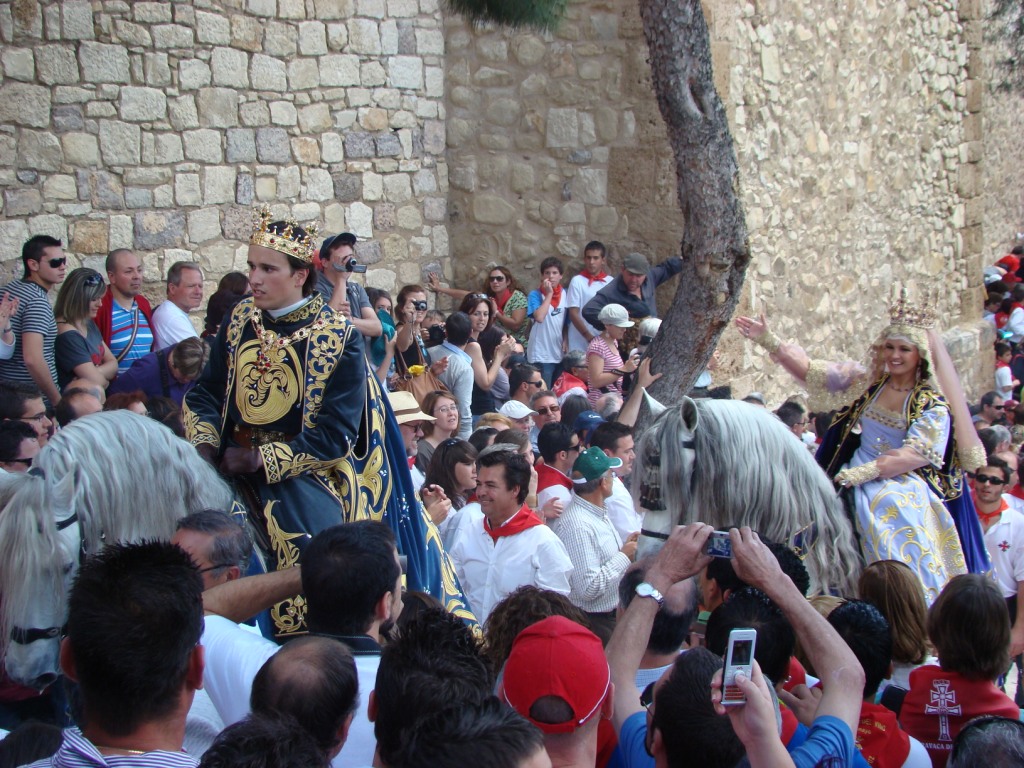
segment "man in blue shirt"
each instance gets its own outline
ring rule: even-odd
[[[624,258],[620,275],[607,285],[600,289],[597,294],[584,305],[582,312],[585,321],[597,329],[603,329],[604,325],[598,321],[599,312],[608,304],[619,304],[626,308],[630,318],[637,320],[649,317],[658,317],[655,293],[657,287],[679,273],[683,267],[680,257],[672,257],[652,268],[646,257],[638,253],[630,253]]]

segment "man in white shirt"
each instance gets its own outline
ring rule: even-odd
[[[546,423],[538,434],[537,445],[544,463],[536,465],[537,477],[537,503],[539,508],[543,509],[550,499],[556,499],[561,503],[563,508],[570,502],[573,484],[569,476],[574,463],[580,454],[581,446],[580,440],[570,427],[558,421]]]
[[[495,451],[479,458],[477,481],[477,500],[480,506],[460,529],[449,553],[466,596],[479,620],[483,623],[496,604],[520,586],[530,585],[568,595],[570,591],[568,576],[573,566],[561,541],[525,503],[531,477],[530,466],[525,457],[511,451]]]
[[[607,455],[621,461],[621,466],[613,471],[615,475],[612,492],[606,502],[608,516],[622,540],[627,540],[631,534],[639,532],[642,528],[643,516],[638,511],[630,493],[622,479],[630,477],[635,456],[633,432],[632,428],[618,422],[603,422],[594,429],[591,437],[590,444],[602,449]]]
[[[590,340],[600,332],[582,318],[581,309],[603,287],[615,279],[606,272],[606,247],[598,241],[591,241],[585,246],[583,256],[584,270],[571,279],[567,289],[566,300],[570,323],[567,342],[570,350],[586,350]]]
[[[154,350],[158,351],[173,345],[186,338],[198,337],[198,334],[188,317],[188,313],[198,308],[203,300],[203,273],[200,267],[195,263],[179,261],[173,264],[168,271],[166,289],[168,298],[154,310],[152,319],[153,331],[155,337]]]
[[[618,598],[617,591],[619,580],[636,555],[638,533],[634,533],[623,543],[608,517],[604,502],[611,495],[614,476],[611,470],[621,467],[622,461],[608,457],[600,448],[592,447],[579,454],[572,467],[572,480],[574,487],[570,503],[560,517],[553,523],[552,528],[565,546],[574,569],[570,575],[570,601],[586,613],[592,630],[606,643],[614,628]]]

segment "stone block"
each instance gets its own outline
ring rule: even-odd
[[[344,149],[341,137],[338,133],[328,131],[321,136],[321,157],[324,162],[333,163],[344,161]]]
[[[146,84],[150,86],[167,86],[171,84],[172,80],[168,57],[166,53],[148,53],[144,55],[144,76]]]
[[[393,157],[402,155],[402,147],[399,138],[393,133],[388,132],[375,135],[374,140],[375,141],[376,153],[377,157]]]
[[[343,139],[346,158],[350,159],[374,157],[376,153],[373,134],[361,132],[352,132],[345,135]]]
[[[259,127],[268,125],[270,122],[270,110],[268,105],[264,101],[242,103],[239,107],[239,115],[242,125],[250,127]]]
[[[255,185],[255,189],[256,199],[262,201],[275,201],[277,198],[277,181],[276,177],[257,177]]]
[[[439,29],[430,29],[418,28],[415,31],[416,47],[416,53],[421,56],[428,55],[438,55],[443,56],[445,52],[445,43],[443,31]]]
[[[374,172],[366,172],[361,175],[362,187],[362,199],[368,201],[373,201],[382,200],[384,196],[383,185],[383,176]]]
[[[196,10],[196,37],[199,42],[216,45],[231,45],[231,24],[229,19],[219,13],[210,13]]]
[[[4,207],[3,212],[5,216],[27,216],[40,212],[42,208],[42,196],[39,190],[34,188],[16,188],[4,190],[3,195]]]
[[[107,220],[79,220],[72,224],[70,243],[70,249],[77,254],[106,254],[109,250],[109,229]]]
[[[79,173],[79,199],[89,201],[96,209],[121,210],[125,209],[124,191],[121,178],[107,171],[84,171]]]
[[[513,126],[518,122],[521,112],[520,100],[508,98],[498,98],[489,104],[484,113],[485,118],[493,124],[508,127]]]
[[[196,102],[193,96],[189,95],[171,99],[168,104],[168,115],[171,126],[176,130],[199,127],[199,120],[196,106]]]
[[[245,10],[258,16],[274,17],[277,13],[277,0],[245,0]]]
[[[440,155],[444,153],[446,148],[446,129],[445,122],[440,120],[428,120],[424,122],[423,131],[423,149],[425,153],[436,155]]]
[[[333,199],[334,195],[333,181],[328,171],[322,169],[312,168],[306,169],[306,180],[305,199],[315,201],[327,201]]]
[[[319,220],[320,214],[320,204],[313,202],[304,202],[295,204],[291,206],[291,216],[300,222],[305,222]]]
[[[395,53],[405,55],[415,55],[417,51],[416,29],[411,21],[403,19],[398,21],[397,26],[397,50],[390,53]]]
[[[276,125],[280,125],[293,126],[297,124],[297,111],[293,103],[282,101],[277,102],[272,102],[269,107],[270,113],[270,122]]]
[[[391,87],[415,90],[423,90],[423,62],[421,58],[412,56],[395,56],[388,59],[388,82]]]
[[[186,159],[190,160],[208,163],[219,163],[223,161],[223,154],[221,146],[221,132],[213,129],[200,129],[183,132],[184,154]]]
[[[348,54],[330,54],[319,58],[320,82],[322,86],[351,86],[360,84],[360,76],[359,57]]]
[[[77,199],[77,187],[74,177],[69,175],[56,174],[48,177],[43,185],[43,195],[48,200],[73,200]]]
[[[427,221],[436,222],[441,222],[445,221],[447,214],[447,199],[439,197],[428,197],[423,200],[423,216]]]
[[[157,49],[192,49],[194,45],[194,39],[193,30],[187,26],[176,24],[155,25],[151,30],[154,44]]]
[[[138,165],[140,161],[141,131],[138,126],[110,120],[101,120],[99,128],[100,147],[103,160],[106,165]]]
[[[129,248],[133,247],[133,225],[131,217],[124,215],[115,215],[110,217],[109,222],[109,245],[110,249],[121,248]]]
[[[225,128],[238,126],[238,95],[236,91],[226,88],[204,88],[199,90],[196,101],[198,109],[199,122],[203,127],[218,128]]]
[[[171,133],[159,134],[154,135],[153,155],[152,164],[164,165],[182,161],[184,157],[181,138],[177,134]]]
[[[50,123],[50,90],[42,86],[11,82],[0,85],[0,123],[43,128],[48,128]]]
[[[382,55],[395,55],[400,53],[407,54],[415,54],[415,50],[407,52],[399,50],[399,43],[398,22],[394,19],[384,19],[380,25],[381,51]],[[409,22],[402,20],[403,26]]]
[[[295,59],[287,64],[288,91],[306,90],[317,87],[321,84],[319,67],[316,59]]]
[[[248,240],[251,232],[252,224],[252,213],[250,209],[246,207],[231,206],[224,211],[223,222],[222,228],[224,237],[233,240]]]
[[[257,156],[254,130],[247,128],[234,128],[227,131],[227,147],[226,158],[228,163],[253,162],[257,161]]]
[[[360,81],[363,86],[368,87],[384,86],[387,82],[387,73],[382,65],[376,60],[361,63],[360,68]]]
[[[373,215],[373,210],[368,206],[359,202],[354,202],[348,208],[345,217],[347,231],[351,232],[361,238],[373,238],[373,227],[372,223]]]
[[[0,63],[2,63],[4,77],[8,79],[30,82],[36,78],[34,50],[30,48],[19,48],[7,47],[0,50]]]
[[[167,110],[166,95],[160,90],[152,88],[126,86],[121,89],[120,102],[120,114],[122,119],[133,122],[150,122],[161,121],[166,118]]]
[[[70,167],[89,168],[99,165],[99,145],[97,137],[87,133],[79,132],[66,133],[61,138],[64,160]]]
[[[333,175],[332,179],[333,183],[333,197],[340,202],[351,202],[359,200],[363,197],[362,182],[362,177],[358,174],[337,173]]]
[[[578,171],[573,184],[573,190],[574,198],[588,205],[607,205],[607,171],[603,169],[587,168]]]
[[[380,55],[382,50],[379,27],[377,22],[371,19],[361,18],[356,18],[348,20],[348,49],[354,53],[365,55]]]
[[[552,108],[548,110],[546,129],[546,144],[547,148],[574,147],[578,144],[579,123],[577,110],[570,108]]]
[[[304,166],[312,166],[319,165],[321,160],[319,144],[316,139],[303,136],[303,137],[291,137],[291,146],[292,154],[296,162]]]
[[[301,55],[312,56],[326,55],[328,51],[327,42],[326,27],[321,21],[308,21],[299,23],[298,32],[298,48]]]
[[[17,181],[23,184],[30,185],[36,184],[39,180],[39,174],[36,170],[28,169],[20,169],[16,171]]]
[[[374,226],[376,230],[391,230],[397,225],[396,208],[392,203],[383,203],[376,206],[374,210]]]
[[[250,63],[250,70],[249,75],[253,90],[285,92],[288,86],[285,62],[260,54],[254,54]]]
[[[261,128],[256,130],[256,150],[259,161],[265,163],[286,163],[291,161],[288,132],[281,128]]]
[[[278,172],[277,179],[277,188],[279,197],[283,200],[298,198],[301,186],[301,176],[299,168],[293,165],[283,168]]]
[[[212,52],[210,60],[213,80],[213,85],[245,89],[249,87],[248,69],[249,57],[245,52],[230,47],[215,47]]]
[[[28,227],[25,221],[20,219],[0,219],[0,264],[20,260],[20,254],[23,243],[30,237]]]
[[[233,15],[231,19],[231,46],[247,51],[254,52],[264,50],[263,45],[264,30],[260,20],[249,16]]]
[[[210,85],[212,81],[212,75],[210,67],[206,62],[198,59],[182,59],[178,65],[178,71],[179,89],[184,90],[196,90]]]
[[[281,57],[287,59],[295,56],[297,52],[297,30],[293,25],[279,22],[267,22],[263,34],[263,52],[269,55]]]
[[[150,208],[154,206],[154,195],[153,190],[143,187],[127,187],[124,191],[125,206],[129,209],[135,209]]]
[[[280,18],[295,19],[300,19],[305,18],[305,9],[303,0],[278,0],[278,15]]]
[[[132,8],[134,19],[139,22],[144,23],[168,23],[172,21],[172,2],[134,2]]]
[[[423,225],[422,213],[417,205],[408,205],[400,208],[397,213],[397,221],[399,228],[406,230],[419,231]]]
[[[333,126],[330,110],[327,104],[320,102],[303,107],[298,110],[298,123],[301,131],[308,134],[318,134],[330,130]]]
[[[78,56],[84,81],[94,83],[130,83],[130,63],[127,49],[119,45],[113,45],[88,41],[83,41],[79,46]]]
[[[60,4],[62,27],[62,37],[67,40],[90,40],[95,38],[95,33],[92,4],[90,0],[66,0]]]
[[[128,46],[143,47],[148,47],[152,45],[152,37],[146,26],[119,19],[114,23],[115,33],[112,41],[119,42]]]
[[[208,205],[234,202],[235,195],[236,169],[230,166],[211,166],[204,169],[203,176],[203,205]]]
[[[55,45],[41,46],[35,50],[35,65],[38,78],[41,83],[48,85],[77,83],[79,79],[78,61],[73,48],[69,46]],[[5,73],[7,68],[5,63]]]
[[[619,216],[617,209],[611,206],[597,206],[590,209],[588,213],[588,226],[593,233],[600,235],[610,235],[614,233],[618,225]]]
[[[508,225],[514,218],[518,209],[503,199],[493,194],[480,194],[473,197],[471,207],[473,219],[480,223],[500,225]]]
[[[175,201],[178,206],[198,206],[202,204],[202,198],[199,173],[179,173],[175,175],[174,184],[174,197]]]
[[[177,210],[149,211],[135,213],[133,218],[134,226],[134,248],[142,250],[152,250],[182,245],[185,240],[185,215],[183,211]]]
[[[254,177],[250,174],[241,173],[237,175],[236,186],[236,202],[240,205],[251,206],[254,199]]]
[[[409,175],[404,173],[388,174],[383,178],[383,184],[385,197],[388,201],[396,203],[404,202],[410,199],[412,195],[410,180]]]
[[[355,14],[354,0],[314,0],[315,17],[319,19],[346,19]]]
[[[197,244],[221,237],[221,225],[219,208],[201,208],[187,213],[187,223],[188,241],[193,244]]]

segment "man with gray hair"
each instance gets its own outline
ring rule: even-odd
[[[197,263],[180,261],[173,264],[167,272],[167,300],[158,306],[153,313],[152,322],[155,338],[154,351],[162,350],[187,338],[198,337],[198,333],[188,317],[188,313],[198,308],[202,302],[204,274]]]
[[[1018,720],[994,716],[980,716],[971,721],[961,729],[954,740],[946,768],[974,768],[979,765],[988,768],[1008,768],[1024,765],[1024,725]]]
[[[204,590],[240,578],[246,570],[253,551],[253,542],[246,528],[225,512],[210,509],[191,514],[179,520],[176,525],[177,529],[170,542],[180,547],[190,555],[202,577]]]

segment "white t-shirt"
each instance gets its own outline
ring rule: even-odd
[[[249,703],[253,680],[264,663],[280,649],[278,645],[264,637],[243,629],[240,625],[220,616],[207,615],[201,643],[205,650],[204,687],[225,724],[230,725],[243,719],[250,712]],[[375,686],[379,655],[361,655],[354,655],[358,677],[359,703],[346,741],[341,751],[332,761],[333,768],[345,768],[352,765],[371,765],[376,746],[373,725],[367,717],[367,704],[370,693]]]
[[[574,307],[582,311],[582,307],[595,296],[598,291],[614,279],[610,274],[604,280],[588,283],[588,279],[582,275],[577,275],[570,281],[563,304],[567,309]],[[570,320],[566,320],[569,324],[568,345],[569,349],[574,350],[586,351],[589,341],[576,329]],[[584,320],[592,335],[596,335],[600,332]]]
[[[1024,515],[1011,509],[1006,509],[998,521],[992,524],[984,534],[984,540],[992,562],[994,574],[1004,598],[1012,597],[1018,593],[1018,582],[1024,581]]]
[[[1013,386],[1012,381],[1012,372],[1009,366],[1003,366],[995,368],[995,389],[1003,399],[1011,399]]]
[[[160,304],[154,311],[152,317],[152,329],[155,339],[153,351],[159,351],[177,343],[186,338],[198,338],[198,334],[185,312],[171,301],[167,300]]]
[[[605,504],[608,516],[622,540],[626,541],[630,534],[642,530],[643,515],[638,512],[633,502],[631,494],[620,479],[617,476],[614,480],[612,494],[605,500]]]
[[[559,363],[562,358],[562,334],[564,325],[567,321],[566,296],[562,296],[558,307],[551,306],[543,320],[533,319],[533,313],[543,304],[543,296],[540,290],[535,290],[530,293],[528,300],[528,312],[532,320],[527,347],[527,358],[530,363]]]

